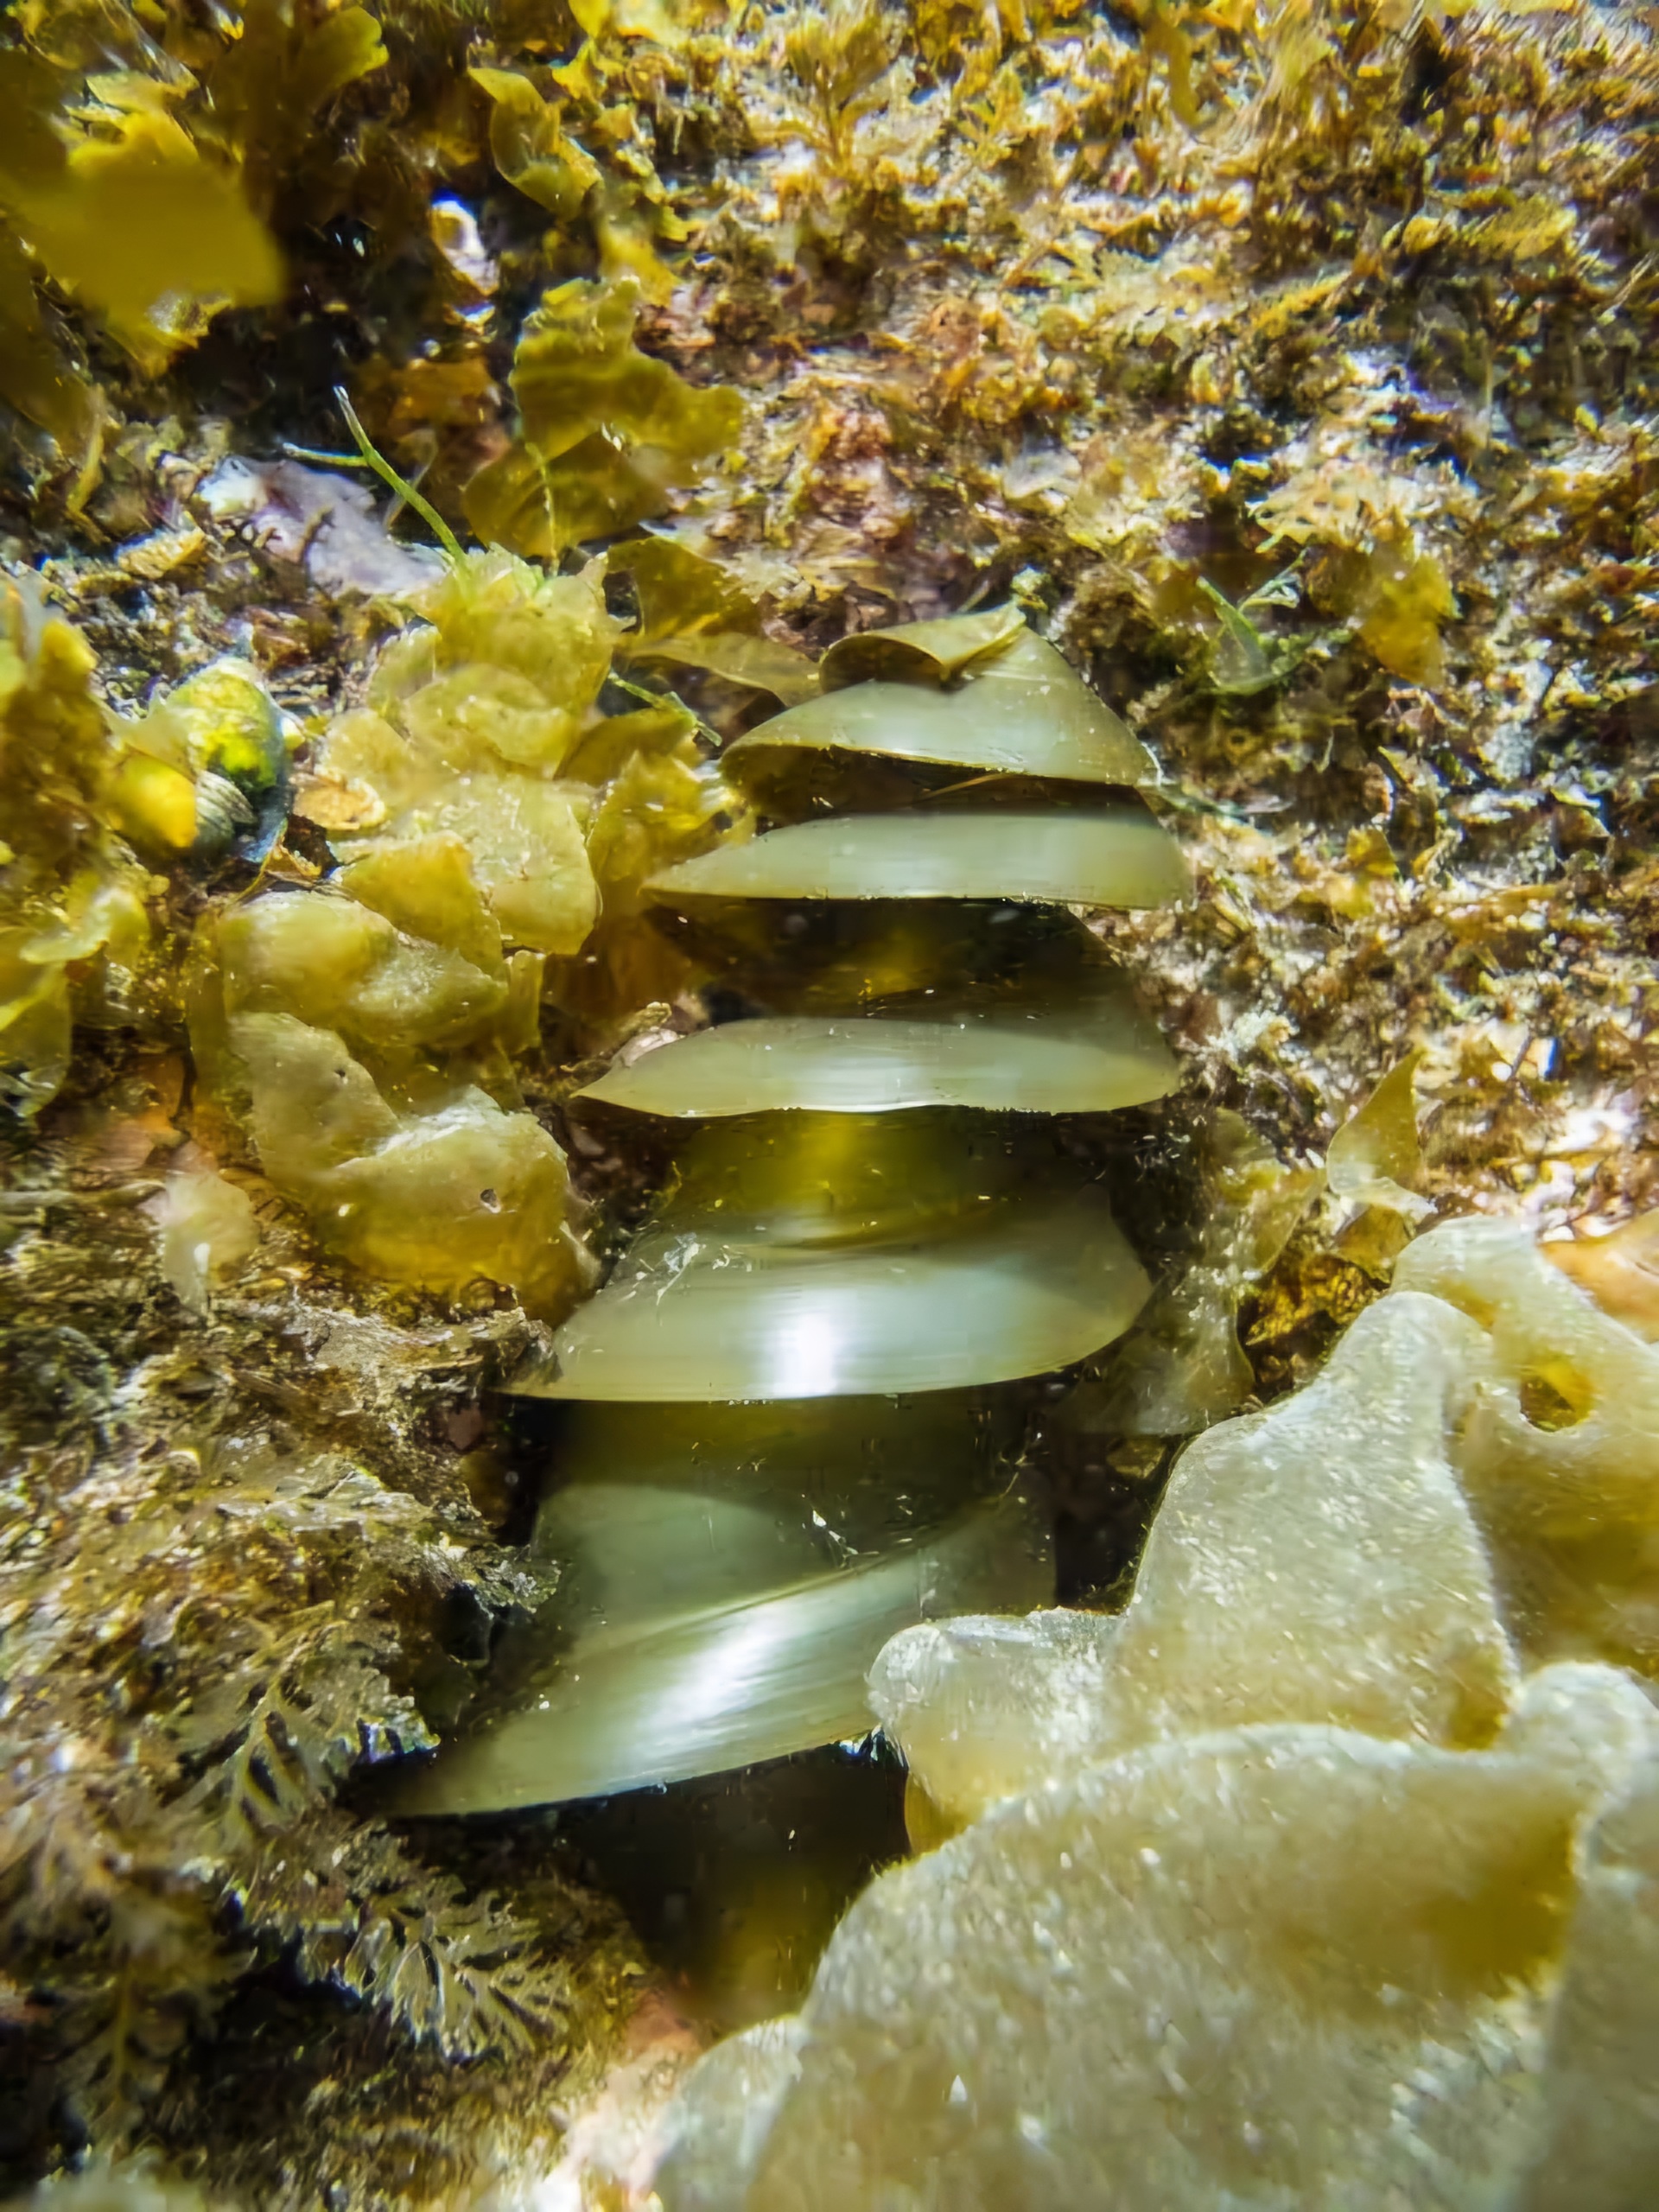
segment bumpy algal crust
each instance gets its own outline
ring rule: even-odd
[[[1637,1470],[1630,1439],[1659,1427],[1659,1356],[1598,1312],[1512,1228],[1465,1221],[1429,1232],[1401,1262],[1402,1287],[1360,1318],[1319,1382],[1268,1414],[1218,1426],[1179,1464],[1126,1613],[962,1621],[905,1631],[877,1662],[872,1701],[909,1759],[930,1825],[962,1829],[935,1853],[878,1882],[842,1923],[798,2022],[710,2062],[684,2092],[660,2187],[671,2209],[1090,2203],[1319,2208],[1621,2207],[1659,2152],[1659,2117],[1641,2079],[1653,2064],[1652,1911],[1659,1871],[1659,1713],[1628,1663],[1654,1670],[1630,1623],[1659,1590],[1645,1544],[1659,1505],[1659,1475]],[[1526,1420],[1538,1376],[1566,1359],[1582,1391],[1577,1425],[1548,1432]]]

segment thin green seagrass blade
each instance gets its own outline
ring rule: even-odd
[[[783,1109],[869,1112],[941,1106],[1033,1114],[1103,1112],[1162,1097],[1178,1084],[1180,1069],[1159,1033],[1121,988],[1097,988],[1008,1006],[907,1010],[857,1018],[800,1015],[730,1021],[644,1054],[575,1093],[576,1098],[668,1117],[700,1118]]]
[[[930,1228],[914,1241],[773,1245],[660,1230],[641,1238],[608,1284],[561,1327],[544,1361],[514,1376],[512,1389],[530,1395],[604,1400],[811,1397],[957,1389],[1039,1374],[1087,1357],[1122,1334],[1142,1306],[1150,1286],[1096,1185],[1022,1192],[992,1201],[946,1236]]]
[[[968,1611],[1023,1611],[1052,1599],[1044,1519],[1018,1490],[972,1503],[936,1532],[846,1566],[791,1559],[791,1529],[779,1535],[765,1511],[718,1498],[624,1484],[561,1491],[545,1535],[570,1560],[572,1594],[559,1593],[503,1656],[512,1698],[450,1741],[426,1770],[400,1783],[394,1808],[404,1815],[474,1813],[597,1796],[752,1764],[869,1729],[865,1674],[887,1637],[921,1619]],[[582,1592],[613,1591],[602,1609]]]
[[[674,903],[688,899],[873,899],[943,898],[1090,906],[1152,907],[1179,900],[1191,890],[1190,877],[1178,847],[1149,812],[1126,806],[1066,812],[1017,810],[972,811],[922,809],[811,822],[773,830],[747,842],[725,846],[654,876],[644,887],[647,899]]]
[[[825,752],[957,767],[966,772],[1118,785],[1148,783],[1156,772],[1149,755],[1121,720],[1103,703],[1055,647],[1023,628],[1003,650],[974,661],[950,690],[917,682],[869,681],[825,692],[766,721],[724,749],[722,768],[757,798],[786,786],[790,753]]]

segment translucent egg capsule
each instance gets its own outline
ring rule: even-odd
[[[925,807],[787,825],[741,844],[728,845],[658,874],[645,886],[647,897],[660,901],[744,898],[840,900],[939,898],[1088,906],[1151,907],[1177,901],[1190,891],[1190,879],[1179,849],[1153,815],[1136,804],[1064,812],[993,808],[973,811]]]
[[[1039,1512],[1006,1465],[1019,1422],[981,1393],[938,1393],[917,1399],[845,1400],[829,1408],[810,1404],[574,1406],[560,1447],[562,1484],[543,1500],[531,1549],[561,1577],[543,1618],[510,1637],[474,1727],[418,1785],[419,1810],[455,1812],[600,1795],[760,1761],[816,1741],[861,1733],[868,1725],[865,1682],[873,1636],[956,1609],[979,1591],[1002,1605],[1022,1586],[1039,1603],[1048,1586],[1046,1532]]]
[[[404,1809],[453,1812],[555,1802],[717,1772],[863,1731],[868,1667],[895,1629],[968,1605],[1019,1612],[1052,1593],[1042,1508],[1018,1472],[1023,1381],[1092,1355],[1129,1327],[1149,1291],[1089,1151],[1052,1117],[1107,1113],[1168,1092],[1177,1065],[1072,909],[1164,905],[1190,887],[1180,850],[1132,787],[1152,779],[1147,752],[1054,649],[1007,608],[844,639],[821,664],[822,692],[730,745],[721,766],[775,827],[658,873],[645,887],[658,925],[760,1010],[619,1064],[575,1097],[576,1114],[653,1115],[687,1132],[654,1205],[605,1284],[512,1383],[565,1409],[534,1548],[563,1578],[542,1614],[510,1642],[469,1729],[404,1789]]]
[[[756,773],[778,773],[774,756],[783,752],[829,750],[984,772],[1069,779],[1112,785],[1138,785],[1151,779],[1154,764],[1143,746],[1099,699],[1053,646],[1022,627],[998,652],[973,659],[947,680],[891,681],[880,677],[828,690],[769,721],[728,747],[723,758],[732,779],[746,786]],[[883,632],[894,663],[931,664],[927,655],[897,652],[904,632]]]
[[[1122,988],[1104,981],[1090,991],[1073,990],[1011,1007],[906,1005],[872,1018],[791,1015],[732,1021],[692,1035],[612,1071],[576,1095],[581,1099],[679,1120],[769,1109],[830,1109],[853,1114],[949,1105],[1022,1113],[1096,1113],[1139,1104],[1166,1094],[1179,1081],[1179,1066],[1154,1027]]]

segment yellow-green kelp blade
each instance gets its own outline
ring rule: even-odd
[[[1066,812],[1005,810],[980,812],[923,809],[812,822],[784,828],[677,865],[647,881],[645,895],[671,904],[684,898],[843,899],[946,898],[1100,906],[1151,907],[1180,899],[1190,889],[1190,877],[1176,844],[1148,812],[1127,806]]]
[[[728,1022],[645,1054],[576,1092],[577,1098],[673,1118],[704,1118],[779,1109],[875,1112],[936,1106],[1044,1114],[1106,1112],[1163,1096],[1179,1083],[1179,1067],[1156,1028],[1120,989],[1050,1003],[847,1018],[797,1014]]]
[[[1052,1600],[1052,1580],[1039,1516],[1019,1491],[972,1504],[942,1529],[880,1554],[839,1567],[801,1554],[766,1510],[716,1497],[632,1485],[586,1485],[560,1493],[550,1538],[571,1561],[572,1599],[559,1592],[501,1657],[515,1688],[515,1709],[488,1716],[447,1745],[427,1770],[400,1778],[394,1807],[400,1815],[467,1814],[591,1797],[738,1768],[868,1730],[865,1675],[890,1636],[921,1619],[982,1610],[1022,1612]],[[583,1604],[606,1557],[632,1560],[631,1586],[658,1592],[644,1605]]]
[[[778,1399],[950,1389],[1039,1374],[1085,1357],[1121,1335],[1143,1305],[1149,1285],[1096,1185],[1002,1197],[967,1218],[955,1234],[898,1241],[770,1244],[724,1240],[716,1230],[658,1230],[643,1236],[610,1282],[561,1327],[544,1361],[514,1376],[512,1388],[532,1395],[608,1400]]]
[[[914,683],[873,681],[825,692],[772,719],[725,748],[721,764],[734,782],[774,785],[789,751],[836,752],[959,767],[965,772],[1001,773],[1110,785],[1138,785],[1153,779],[1154,765],[1143,747],[1050,644],[1023,630],[1011,646],[970,666],[950,690]]]

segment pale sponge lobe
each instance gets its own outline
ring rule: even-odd
[[[1311,1720],[1462,1748],[1490,1740],[1507,1707],[1515,1674],[1483,1545],[1461,1492],[1450,1454],[1487,1353],[1480,1330],[1434,1300],[1395,1296],[1360,1316],[1317,1381],[1273,1413],[1214,1427],[1183,1454],[1154,1526],[1130,1605],[1122,1618],[1046,1611],[1020,1623],[974,1619],[919,1626],[889,1643],[871,1675],[873,1706],[936,1805],[959,1822],[995,1801],[1140,1743],[1249,1722]]]
[[[1649,1671],[1657,1353],[1601,1313],[1515,1229],[1473,1221],[1434,1230],[1407,1250],[1392,1294],[1360,1317],[1318,1381],[1267,1414],[1215,1427],[1179,1464],[1125,1613],[957,1620],[904,1632],[874,1671],[874,1705],[907,1753],[936,1850],[874,1883],[836,1931],[802,2011],[695,2069],[674,2110],[657,2187],[665,2212],[1037,2212],[1069,2205],[1211,2212],[1633,2212],[1654,2201],[1659,2126],[1659,1705],[1627,1659]]]
[[[345,857],[408,851],[438,836],[457,840],[501,938],[508,945],[569,961],[587,952],[587,969],[566,982],[613,1016],[632,1007],[630,969],[644,967],[645,985],[659,981],[666,951],[658,940],[641,953],[638,887],[648,874],[734,835],[741,811],[696,740],[693,717],[676,705],[606,715],[598,704],[620,626],[606,612],[602,563],[557,577],[499,550],[467,555],[416,598],[417,621],[382,651],[365,706],[336,717],[320,744],[306,804]],[[590,943],[602,921],[607,941]]]
[[[512,1289],[538,1318],[559,1319],[593,1282],[595,1269],[573,1225],[564,1154],[530,1111],[520,1109],[511,1056],[535,1036],[542,959],[531,951],[503,952],[503,931],[460,837],[439,832],[370,846],[322,887],[264,893],[228,907],[200,931],[193,964],[191,1039],[206,1086],[243,1122],[270,1182],[307,1211],[320,1243],[334,1255],[379,1279],[448,1296],[485,1281]]]
[[[276,1188],[306,1208],[322,1247],[358,1268],[385,1280],[452,1295],[482,1278],[512,1288],[532,1314],[560,1314],[594,1281],[594,1264],[568,1223],[565,1155],[530,1113],[505,1111],[481,1090],[467,1084],[423,1113],[402,1112],[387,1100],[336,1034],[281,1014],[235,1016],[228,1025],[229,1046],[245,1074],[251,1098],[251,1127],[262,1166]]]
[[[1160,2212],[1461,2212],[1519,2205],[1546,2126],[1537,2071],[1575,1901],[1577,1858],[1606,1782],[1546,1751],[1455,1752],[1313,1725],[1277,1724],[1150,1745],[995,1811],[939,1851],[872,1885],[838,1930],[795,2030],[742,2069],[727,2056],[705,2113],[694,2075],[658,2186],[668,2211],[825,2212],[894,2206],[986,2212],[1077,2205],[1157,2207]],[[776,2113],[758,2145],[724,2107],[738,2075]],[[1618,1677],[1605,1674],[1608,1732],[1628,1753],[1629,1717]],[[1599,1727],[1586,1697],[1578,1725]]]
[[[1525,1230],[1510,1224],[1471,1219],[1446,1224],[1408,1248],[1395,1268],[1395,1288],[1427,1293],[1474,1317],[1486,1332],[1491,1364],[1477,1382],[1457,1454],[1460,1478],[1490,1545],[1510,1629],[1530,1657],[1599,1656],[1659,1676],[1659,1349],[1609,1315],[1536,1251]]]
[[[160,1259],[163,1275],[182,1303],[194,1312],[206,1313],[215,1281],[233,1274],[257,1250],[261,1236],[253,1205],[246,1192],[204,1164],[167,1175],[162,1191],[149,1209],[161,1233]]]
[[[509,943],[547,954],[574,955],[594,927],[600,898],[584,842],[596,795],[556,779],[593,722],[619,626],[606,612],[600,566],[570,577],[550,576],[502,551],[467,555],[422,594],[418,611],[429,620],[404,632],[382,652],[366,708],[338,717],[324,738],[316,764],[325,778],[367,797],[367,810],[340,823],[340,850],[356,854],[389,842],[404,844],[440,835],[459,839],[500,932]]]
[[[1567,1969],[1556,2007],[1546,2068],[1547,2139],[1522,2200],[1523,2212],[1587,2212],[1650,2204],[1659,2169],[1659,1760],[1647,1762],[1624,1801],[1614,1805],[1592,1832],[1569,1941]]]
[[[498,949],[492,974],[449,948],[406,937],[385,916],[354,900],[319,891],[262,896],[228,912],[219,921],[218,938],[227,1014],[285,1014],[339,1033],[357,1046],[391,1053],[460,1043],[477,1035],[505,1007],[507,993],[505,967]]]

